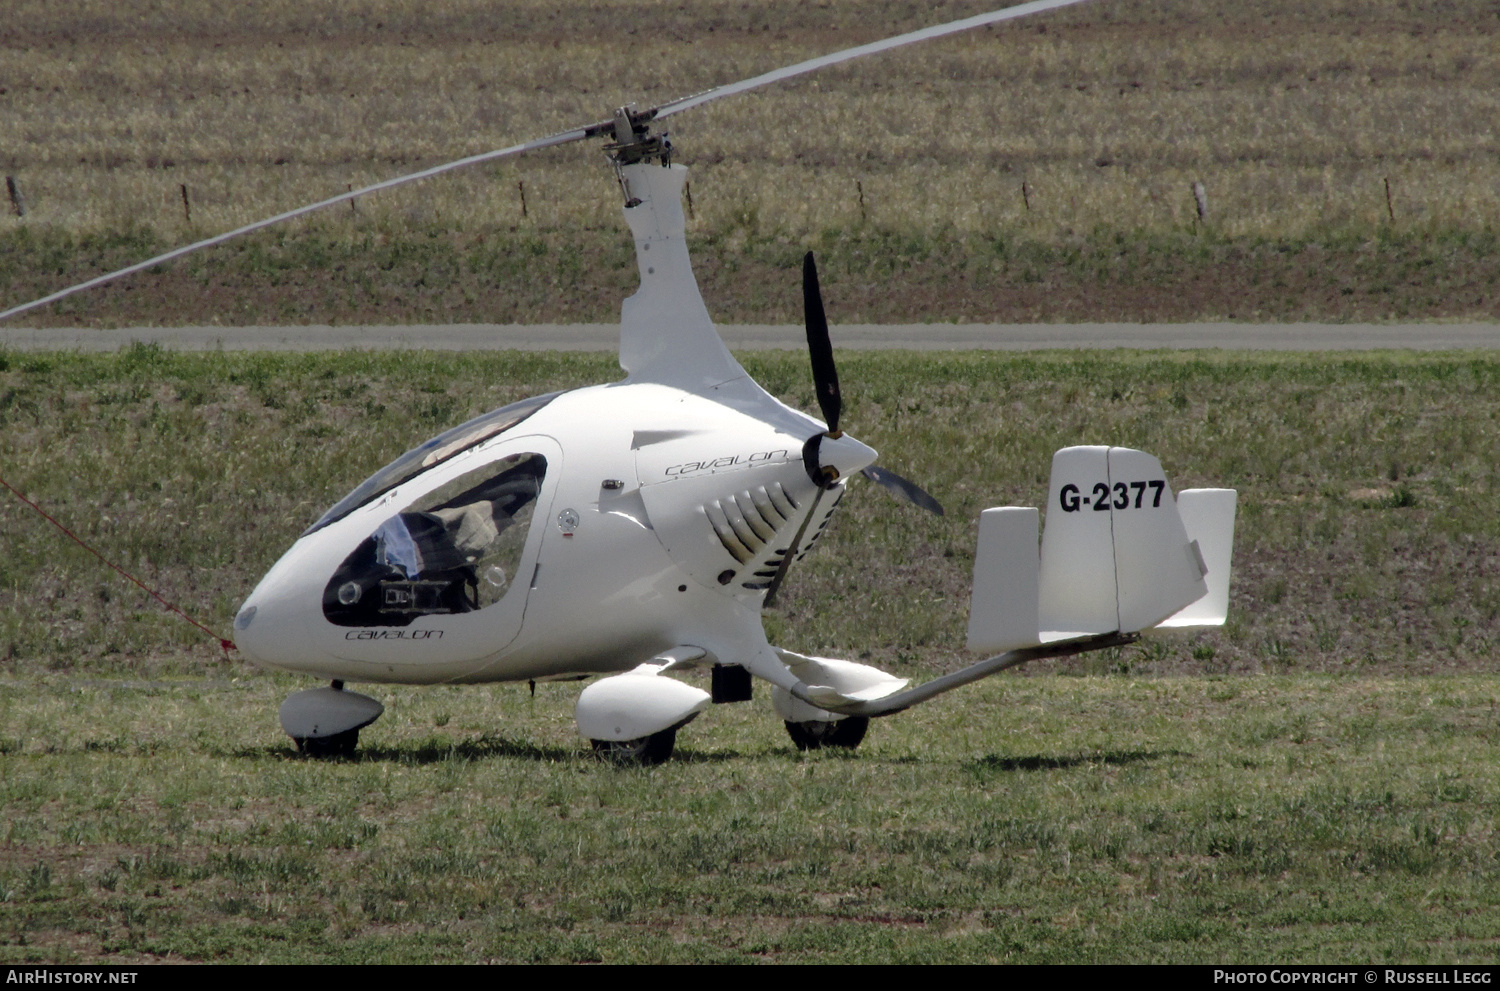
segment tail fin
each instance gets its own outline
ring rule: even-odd
[[[1208,594],[1156,625],[1161,628],[1185,629],[1224,625],[1227,615],[1234,528],[1238,494],[1232,489],[1193,489],[1178,493],[1177,506],[1189,536],[1198,545],[1207,568],[1205,579],[1208,586]]]
[[[986,510],[981,516],[969,632],[971,650],[1000,651],[1109,632],[1134,633],[1161,625],[1184,626],[1222,624],[1226,610],[1235,498],[1233,490],[1196,490],[1176,500],[1156,457],[1126,448],[1072,447],[1054,455],[1048,502],[1048,523],[1037,555],[1038,514],[1036,509],[1003,508]]]

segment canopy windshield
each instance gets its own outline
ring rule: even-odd
[[[377,472],[330,509],[301,536],[306,536],[341,519],[419,473],[515,426],[561,395],[560,391],[518,401],[475,418],[445,432],[404,454]]]

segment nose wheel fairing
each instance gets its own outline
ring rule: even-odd
[[[294,742],[300,752],[312,757],[347,757],[353,754],[360,730],[371,724],[383,714],[384,708],[380,702],[365,695],[343,690],[341,682],[335,682],[334,686],[302,691],[287,698],[279,708],[279,720],[283,729]]]

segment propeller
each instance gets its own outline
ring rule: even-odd
[[[631,106],[619,109],[610,119],[556,133],[547,137],[464,158],[353,190],[193,243],[0,312],[0,320],[55,302],[71,295],[251,232],[370,194],[458,169],[594,137],[611,137],[615,140],[606,148],[617,162],[627,163],[653,157],[670,157],[671,147],[665,135],[651,136],[648,123],[723,98],[808,73],[831,65],[915,43],[1081,3],[1085,0],[1035,0],[1013,7],[937,25],[807,60],[640,111]],[[829,418],[831,432],[836,426],[836,414]],[[832,376],[835,400],[837,395],[836,376]],[[831,348],[827,360],[830,373],[832,369]],[[820,389],[820,406],[825,399]]]
[[[892,471],[876,465],[865,467],[861,472],[865,477],[879,485],[894,498],[905,501],[939,516],[945,515],[944,509],[936,499],[914,483]]]
[[[804,467],[809,477],[818,488],[813,504],[781,561],[769,587],[764,605],[772,607],[783,580],[825,493],[841,477],[838,468],[822,463],[820,456],[823,440],[837,440],[845,436],[838,426],[842,408],[842,399],[818,277],[814,253],[808,250],[803,260],[803,299],[808,346],[817,398],[828,430],[810,436],[803,446]],[[945,514],[938,501],[914,483],[891,471],[871,465],[860,472],[895,497],[941,516]]]
[[[842,402],[826,317],[821,295],[813,251],[808,251],[803,259],[803,295],[807,339],[818,403],[828,428],[826,432],[813,435],[804,445],[803,454],[804,466],[811,480],[823,490],[840,476],[836,468],[822,465],[819,458],[823,438],[836,439],[844,436],[838,426]]]
[[[808,344],[818,402],[828,427],[825,433],[816,434],[805,443],[803,454],[805,469],[814,483],[824,489],[839,477],[833,466],[822,465],[818,457],[823,439],[838,439],[844,435],[837,425],[843,405],[818,278],[814,255],[810,250],[803,259],[803,292]],[[894,497],[941,516],[945,512],[938,501],[913,482],[888,469],[872,465],[860,471]]]
[[[843,436],[838,426],[842,402],[813,252],[807,251],[803,261],[803,296],[807,338],[818,402],[828,428],[825,432],[815,433],[805,443],[803,449],[804,468],[817,489],[813,503],[781,560],[763,602],[766,608],[774,606],[778,592],[826,491],[839,479],[840,473],[833,465],[823,465],[819,456],[823,439],[837,439]]]

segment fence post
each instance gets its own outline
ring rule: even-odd
[[[24,217],[26,213],[25,200],[14,177],[6,176],[6,185],[12,207],[17,217]]]

